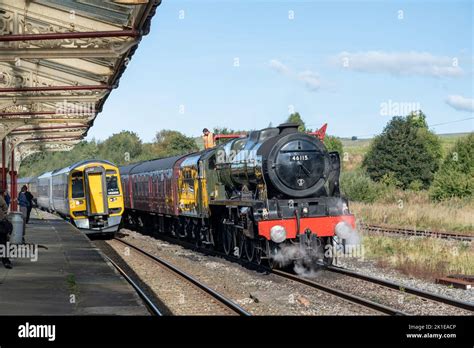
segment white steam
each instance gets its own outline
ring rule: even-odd
[[[337,233],[336,242],[331,246],[318,246],[313,243],[312,248],[308,249],[297,244],[282,243],[276,253],[271,256],[273,261],[277,264],[278,267],[283,268],[293,265],[293,269],[295,273],[303,277],[310,278],[316,277],[322,267],[322,261],[324,256],[343,257],[357,257],[361,256],[360,252],[361,244],[361,237],[358,231],[354,229],[348,224],[340,224],[337,228]]]

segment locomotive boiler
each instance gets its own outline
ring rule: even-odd
[[[131,227],[158,233],[169,233],[175,237],[192,241],[197,244],[222,250],[226,253],[258,263],[265,259],[273,266],[296,262],[312,263],[319,261],[330,264],[332,260],[332,247],[339,232],[355,228],[354,216],[349,212],[347,200],[341,197],[339,187],[340,161],[338,152],[328,152],[322,141],[314,136],[299,132],[296,124],[283,124],[278,127],[252,131],[247,137],[233,139],[212,149],[186,155],[148,161],[122,167],[121,173],[125,198],[125,223]]]

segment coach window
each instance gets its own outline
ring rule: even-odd
[[[116,171],[110,170],[109,169],[106,173],[107,195],[116,195],[120,194],[119,188],[118,185],[118,179],[116,173]]]
[[[84,196],[84,185],[83,176],[81,172],[77,172],[72,174],[72,184],[71,182],[72,188],[72,198],[83,198]]]

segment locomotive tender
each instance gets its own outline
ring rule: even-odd
[[[283,124],[277,127],[253,131],[246,137],[234,139],[214,148],[182,156],[177,156],[142,162],[121,167],[120,172],[122,179],[125,205],[124,224],[129,227],[161,233],[171,233],[174,237],[191,241],[199,245],[222,250],[226,253],[258,263],[265,257],[273,268],[292,261],[307,262],[323,261],[329,264],[333,261],[331,251],[336,235],[355,227],[355,218],[349,211],[347,200],[340,196],[339,184],[340,160],[337,152],[328,152],[321,140],[313,136],[299,132],[296,124]],[[289,253],[282,253],[287,248],[293,251]]]
[[[119,170],[113,163],[101,160],[84,160],[64,168],[48,172],[36,177],[18,181],[19,184],[27,184],[36,200],[38,207],[58,214],[67,219],[78,228],[88,235],[106,235],[113,236],[119,227],[124,209]]]

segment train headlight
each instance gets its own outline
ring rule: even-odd
[[[345,201],[342,205],[342,213],[345,214],[349,214],[350,212],[348,206],[348,205]]]
[[[351,225],[349,223],[342,221],[338,223],[337,223],[335,227],[335,235],[342,239],[346,239],[349,238],[350,235],[353,230]]]
[[[109,202],[114,202],[118,200],[116,199],[118,198],[114,197],[109,199],[111,201]]]
[[[286,230],[283,226],[279,225],[276,225],[272,227],[270,231],[270,237],[272,241],[276,243],[280,243],[284,241],[286,238]]]
[[[75,203],[76,205],[80,205],[84,202],[80,200],[76,200]]]

